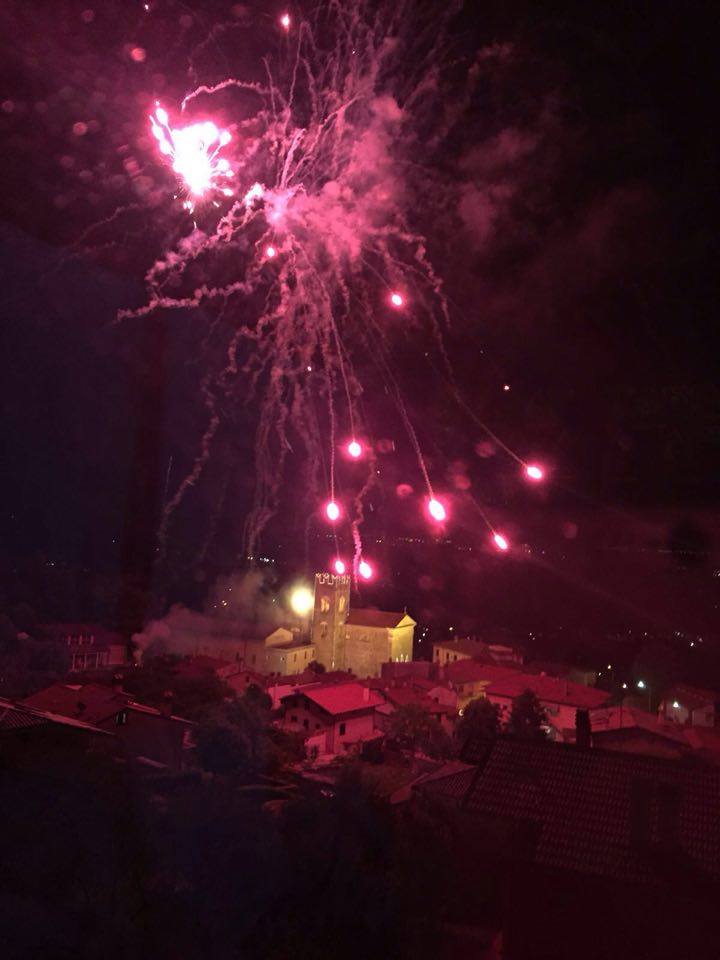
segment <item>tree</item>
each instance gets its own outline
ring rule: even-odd
[[[271,715],[265,704],[254,695],[246,695],[234,701],[223,702],[207,721],[198,724],[195,736],[198,760],[203,768],[209,772],[220,774],[236,774],[244,778],[251,779],[272,769],[275,753],[271,745],[270,731]]]
[[[450,750],[449,739],[436,719],[431,716],[429,712],[420,705],[415,703],[408,703],[397,708],[390,718],[388,732],[389,737],[397,743],[399,747],[411,751],[414,759],[419,750],[434,756],[446,756]]]
[[[519,739],[532,740],[543,740],[547,736],[545,728],[547,717],[545,711],[533,691],[527,690],[514,699],[508,728],[508,732]]]
[[[492,740],[497,736],[500,730],[500,720],[498,707],[486,698],[482,697],[470,701],[466,706],[457,724],[455,731],[456,744],[462,749],[468,741],[477,739]]]
[[[316,660],[313,660],[309,662],[307,669],[312,672],[318,674],[323,674],[327,671],[325,665]]]

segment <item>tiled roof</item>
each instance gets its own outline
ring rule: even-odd
[[[386,700],[396,706],[404,706],[410,704],[416,704],[431,713],[455,713],[455,709],[447,705],[439,704],[423,693],[407,686],[401,686],[397,687],[386,687],[381,691]]]
[[[299,692],[331,715],[338,715],[372,709],[381,705],[384,701],[380,695],[363,684],[356,682],[335,684],[322,684],[304,686]]]
[[[350,609],[346,623],[349,625],[382,628],[393,628],[398,626],[403,619],[409,618],[414,625],[415,621],[405,612],[389,612],[373,609]]]
[[[4,699],[0,699],[0,731],[16,730],[49,725],[57,725],[102,735],[110,735],[108,731],[101,730],[87,723],[46,711],[37,710],[25,705],[18,704]]]
[[[100,684],[69,684],[57,683],[24,699],[21,703],[34,709],[51,712],[67,718],[81,719],[84,723],[97,724],[113,716],[126,707],[146,714],[163,715],[159,709],[135,702],[129,694]],[[174,721],[189,722],[172,715]]]
[[[538,832],[532,858],[544,865],[628,881],[661,882],[663,864],[720,880],[720,770],[640,755],[581,749],[570,745],[498,738],[463,798],[463,807],[484,817],[535,823]],[[673,823],[668,813],[676,803],[677,816],[671,844],[661,844],[663,824]]]
[[[609,693],[565,680],[540,674],[529,674],[509,668],[482,664],[475,661],[459,661],[446,666],[445,677],[456,686],[469,682],[486,681],[485,692],[491,696],[514,698],[521,695],[525,690],[532,690],[541,701],[584,709],[593,709],[601,706],[609,700]]]
[[[591,711],[591,726],[593,735],[607,731],[613,731],[624,729],[638,728],[655,735],[683,744],[687,743],[683,730],[678,724],[660,722],[655,715],[637,708],[623,705],[605,707]]]

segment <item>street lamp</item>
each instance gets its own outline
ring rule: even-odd
[[[651,709],[651,693],[650,686],[641,679],[637,683],[637,688],[643,690],[647,690],[648,702],[648,712],[652,712]]]

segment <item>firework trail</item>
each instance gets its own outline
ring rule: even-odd
[[[423,326],[433,331],[443,361],[442,332],[450,317],[441,281],[428,258],[426,240],[412,226],[416,193],[411,186],[422,170],[423,190],[439,192],[438,174],[423,170],[418,118],[427,110],[423,96],[443,56],[444,23],[434,18],[421,27],[413,4],[341,4],[332,1],[319,8],[312,19],[278,17],[279,52],[264,57],[265,83],[237,76],[199,85],[186,95],[175,117],[156,102],[149,120],[160,151],[178,178],[180,196],[194,227],[146,273],[148,301],[139,309],[123,311],[121,317],[145,317],[156,311],[195,307],[222,311],[230,331],[226,366],[203,380],[203,395],[210,416],[197,459],[168,502],[160,533],[164,541],[173,512],[200,476],[219,427],[217,396],[239,392],[258,409],[255,443],[256,494],[245,528],[245,554],[254,555],[262,530],[278,509],[289,455],[299,443],[305,466],[301,482],[313,505],[332,524],[349,519],[356,577],[367,579],[374,573],[362,546],[363,497],[376,481],[372,449],[356,438],[373,436],[373,425],[359,416],[363,385],[357,371],[359,358],[375,363],[406,428],[427,490],[425,509],[434,522],[446,521],[446,506],[436,497],[417,436],[392,374],[387,332],[391,327]],[[336,496],[336,445],[340,437],[350,460],[367,459],[369,472],[345,505]],[[229,131],[212,119],[220,97],[225,118],[238,111]]]

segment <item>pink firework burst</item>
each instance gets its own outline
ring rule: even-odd
[[[232,191],[226,184],[227,179],[233,176],[228,159],[219,156],[221,149],[229,143],[232,138],[229,131],[220,129],[211,121],[200,122],[177,128],[170,127],[168,112],[158,105],[154,115],[150,115],[151,128],[162,154],[170,159],[173,169],[191,197],[185,203],[191,211],[196,200],[212,190],[217,190],[227,196],[232,195]]]

